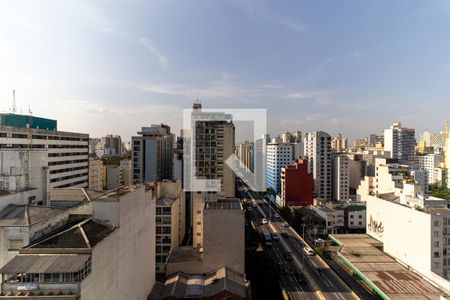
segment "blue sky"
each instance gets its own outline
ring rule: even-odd
[[[339,132],[353,138],[380,131],[396,120],[419,131],[441,129],[450,112],[450,3],[446,1],[316,1],[214,0],[192,1],[71,1],[35,1],[1,1],[0,10],[0,111],[7,111],[11,105],[12,90],[16,89],[18,106],[26,113],[31,106],[33,114],[58,119],[61,130],[85,132],[97,137],[109,133],[121,134],[126,141],[143,125],[164,122],[172,126],[177,134],[181,123],[181,109],[189,107],[198,96],[205,107],[250,108],[266,108],[268,112],[268,126],[270,134],[288,130],[324,130],[332,134]]]

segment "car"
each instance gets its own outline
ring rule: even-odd
[[[253,211],[252,207],[248,207],[248,209],[247,210],[251,212]]]
[[[282,232],[281,235],[283,238],[288,238],[291,236],[286,232]]]
[[[287,222],[283,222],[282,226],[283,224],[283,227],[289,227],[290,226]]]
[[[253,204],[253,207],[257,208],[255,207],[257,207],[257,203],[255,201]]]
[[[278,241],[280,239],[278,234],[276,233],[271,233],[272,238],[274,241]]]
[[[315,254],[315,253],[312,249],[308,247],[304,247],[303,249],[306,255],[310,256],[314,256]]]
[[[264,218],[261,220],[262,224],[267,224],[268,223],[267,219]]]
[[[281,216],[277,213],[275,213],[274,216],[275,218],[279,218]]]

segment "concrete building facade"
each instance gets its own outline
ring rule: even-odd
[[[332,162],[331,139],[330,135],[328,133],[320,131],[305,134],[304,139],[304,155],[308,160],[308,164],[310,171],[313,175],[314,181],[314,190],[317,197],[326,200],[331,200],[332,196]]]
[[[106,186],[106,167],[101,159],[90,159],[89,162],[89,189],[102,191]]]
[[[332,187],[333,200],[342,201],[346,201],[350,199],[349,189],[350,187],[349,159],[346,153],[333,153],[332,158],[333,162],[332,167],[332,183],[333,189]]]
[[[47,151],[48,157],[48,166],[49,172],[50,188],[77,187],[88,187],[88,172],[89,138],[88,134],[73,133],[51,130],[6,126],[0,126],[0,149],[11,150],[43,150]]]
[[[276,143],[269,143],[266,148],[267,153],[266,174],[266,185],[274,190],[276,194],[281,193],[281,171],[283,167],[290,165],[293,161],[293,148],[292,144]]]
[[[173,181],[163,180],[165,181],[153,183],[156,200],[156,272],[164,274],[166,262],[170,252],[172,249],[181,245],[183,241],[185,233],[185,197],[180,180]]]
[[[403,127],[402,127],[401,123],[393,123],[389,129],[384,129],[384,151],[388,154],[390,158],[397,159],[402,163],[406,163],[411,162],[415,153],[416,140],[415,137],[415,130]]]
[[[148,181],[158,181],[166,179],[172,180],[173,174],[173,151],[174,135],[170,133],[170,127],[164,124],[158,125],[153,124],[151,127],[142,127],[142,130],[137,133],[141,136],[133,136],[131,141],[132,145],[132,155],[131,157],[133,169],[133,183],[142,183]]]

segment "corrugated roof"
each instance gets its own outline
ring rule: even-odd
[[[25,205],[20,205],[8,204],[0,213],[0,226],[29,226],[46,220],[61,213],[64,209],[60,208],[50,207],[45,206]]]
[[[4,266],[0,270],[1,274],[31,273],[66,273],[77,272],[81,270],[90,257],[90,255],[83,254],[69,255],[17,255]]]

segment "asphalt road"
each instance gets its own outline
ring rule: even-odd
[[[249,198],[249,202],[256,203],[257,206],[252,208],[252,214],[254,222],[259,232],[264,228],[271,233],[277,233],[281,238],[277,241],[272,241],[273,246],[265,246],[266,251],[275,258],[275,261],[287,271],[287,275],[281,275],[281,283],[291,299],[325,299],[340,300],[359,299],[334,271],[317,255],[311,256],[306,255],[303,249],[306,245],[302,238],[290,227],[283,226],[284,219],[273,217],[274,211],[269,212],[269,207],[266,201],[260,198],[258,193],[247,191]],[[287,261],[283,256],[285,252],[290,252],[292,256],[292,261]],[[300,277],[306,279],[307,284],[296,278],[295,272],[301,273]],[[268,224],[261,225],[261,218],[267,218]],[[268,219],[272,213],[272,220]],[[292,276],[290,271],[295,274]],[[289,237],[282,237],[282,235]]]

